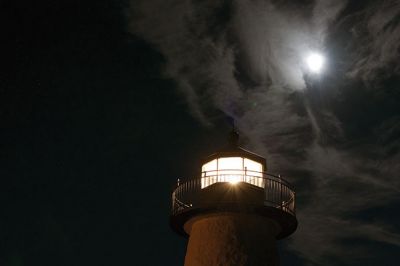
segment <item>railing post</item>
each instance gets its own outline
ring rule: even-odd
[[[283,206],[282,195],[282,181],[280,173],[278,176],[279,177],[280,189],[280,200],[281,210],[283,210]]]
[[[175,190],[172,194],[172,213],[175,213]]]

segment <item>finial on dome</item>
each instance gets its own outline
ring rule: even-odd
[[[235,126],[234,119],[230,117],[230,120],[232,128],[231,133],[230,131],[228,142],[229,140],[229,146],[234,147],[238,147],[239,141],[239,135],[237,131],[236,130]]]

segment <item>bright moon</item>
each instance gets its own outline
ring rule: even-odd
[[[320,72],[323,66],[324,62],[324,58],[320,54],[314,53],[308,56],[306,60],[308,66],[311,71],[316,73]]]

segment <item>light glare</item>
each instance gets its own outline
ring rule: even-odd
[[[238,175],[230,175],[232,176],[227,176],[227,180],[230,184],[234,185],[240,182],[242,178],[242,176]]]

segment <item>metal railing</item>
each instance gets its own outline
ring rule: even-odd
[[[263,202],[258,203],[261,206],[265,206],[277,208],[295,216],[295,192],[290,184],[285,180],[279,176],[273,175],[263,172],[252,171],[231,169],[233,170],[222,170],[206,172],[202,173],[201,177],[183,181],[178,180],[177,186],[172,194],[172,214],[175,215],[192,208],[197,208],[202,206],[202,203],[198,196],[201,191],[205,188],[216,183],[231,182],[244,182],[255,186],[264,190],[264,195]]]

